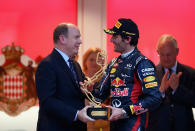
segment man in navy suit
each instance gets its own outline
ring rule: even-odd
[[[57,26],[54,31],[53,36],[54,44],[54,48],[52,52],[40,63],[35,75],[36,81],[36,88],[39,100],[39,107],[40,105],[37,127],[37,131],[69,131],[86,130],[86,122],[91,121],[95,121],[86,115],[86,111],[88,106],[84,107],[84,101],[85,97],[80,89],[79,82],[84,81],[85,77],[81,70],[79,65],[76,61],[69,59],[73,56],[78,53],[78,50],[81,43],[82,42],[80,38],[80,32],[76,26],[72,24],[68,23],[62,23]]]
[[[194,126],[194,120],[193,116],[192,107],[195,107],[195,69],[192,68],[188,66],[182,64],[177,61],[177,57],[179,50],[177,46],[177,42],[175,38],[170,35],[162,35],[158,42],[157,49],[160,59],[160,63],[157,67],[157,75],[161,83],[160,90],[163,100],[159,108],[151,113],[150,115],[149,126],[148,130],[151,131],[195,131]]]

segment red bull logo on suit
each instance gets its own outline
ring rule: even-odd
[[[116,77],[116,79],[114,79],[111,83],[112,86],[118,87],[122,86],[126,86],[125,81],[120,79],[119,77]]]

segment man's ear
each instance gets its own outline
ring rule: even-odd
[[[67,37],[63,35],[60,35],[59,38],[59,40],[62,44],[67,43]]]
[[[159,57],[160,55],[159,49],[158,48],[156,51],[158,54]]]
[[[130,43],[130,42],[132,38],[130,36],[126,36],[128,37],[124,40],[128,43]]]

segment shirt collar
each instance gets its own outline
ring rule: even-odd
[[[60,50],[56,48],[54,49],[57,50],[63,58],[68,65],[69,65],[68,59],[69,61],[69,56]]]
[[[134,49],[126,53],[122,54],[121,53],[121,58],[125,58],[126,57],[133,52],[135,48]]]
[[[176,73],[177,65],[177,60],[175,64],[172,68],[171,67],[172,73]],[[169,69],[168,68],[164,68],[165,72]]]

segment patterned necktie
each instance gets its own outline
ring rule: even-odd
[[[77,85],[78,83],[77,74],[76,74],[73,62],[70,58],[68,61],[69,61],[69,67],[75,80],[76,80]]]
[[[172,94],[173,89],[170,87],[169,86],[165,93],[166,98],[167,97],[170,97]],[[172,73],[172,69],[168,69],[169,71],[169,78],[167,79],[169,79]]]

